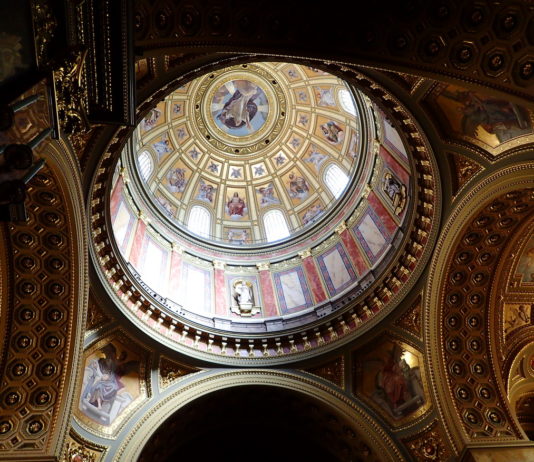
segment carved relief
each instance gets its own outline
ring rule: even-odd
[[[84,133],[91,127],[87,118],[84,102],[87,98],[86,89],[83,85],[81,79],[87,53],[87,50],[79,48],[70,50],[64,61],[58,65],[54,72],[54,77],[57,94],[57,105],[59,120],[63,131],[68,135]]]
[[[93,296],[90,295],[88,308],[86,328],[87,330],[91,330],[96,329],[111,321],[111,318],[105,313],[103,311],[96,301]]]
[[[453,177],[455,181],[453,181],[453,195],[456,195],[461,188],[475,175],[482,170],[482,166],[477,162],[464,156],[450,153],[449,156],[451,162],[453,173]]]
[[[419,295],[412,305],[395,323],[396,325],[417,336],[417,337],[421,337],[421,322],[422,324],[421,315],[422,317],[421,308],[421,300],[423,296]]]
[[[447,460],[452,455],[446,443],[437,421],[435,421],[423,431],[411,437],[403,439],[404,444],[407,446],[415,460],[422,462],[438,462]]]
[[[345,357],[341,356],[323,365],[307,369],[306,371],[319,376],[329,381],[342,388],[344,388],[345,379],[344,378],[345,367],[344,362],[344,358]]]
[[[160,377],[160,388],[164,389],[177,382],[180,378],[198,371],[200,370],[174,361],[173,361],[162,356],[160,359],[159,367]]]
[[[104,457],[107,451],[106,447],[89,441],[83,438],[71,429],[66,444],[63,454],[60,459],[60,462],[100,462]]]

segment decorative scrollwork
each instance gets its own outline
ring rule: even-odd
[[[57,92],[57,102],[58,114],[61,126],[64,132],[69,135],[84,133],[90,128],[90,124],[88,120],[84,106],[84,101],[86,97],[86,90],[83,86],[81,81],[83,69],[87,53],[87,49],[81,48],[72,48],[62,63],[58,65],[54,72],[54,79]]]

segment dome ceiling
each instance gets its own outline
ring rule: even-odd
[[[174,91],[145,117],[136,130],[135,150],[144,175],[143,182],[148,197],[175,223],[213,241],[233,245],[260,244],[279,240],[294,234],[316,222],[333,208],[349,177],[354,177],[362,156],[362,130],[360,112],[365,109],[360,95],[355,102],[352,92],[342,80],[328,73],[300,65],[284,63],[254,63],[228,68],[203,76]],[[271,233],[264,227],[268,211],[275,211],[287,225],[288,234]],[[206,218],[203,227],[195,227],[195,206]]]
[[[338,338],[368,329],[379,312],[388,313],[419,274],[418,260],[428,258],[427,241],[435,238],[433,164],[426,142],[400,104],[392,109],[404,121],[402,134],[373,100],[339,78],[323,71],[291,63],[251,63],[211,72],[176,89],[144,115],[119,157],[110,183],[108,221],[113,234],[112,245],[96,248],[109,289],[131,319],[170,347],[207,359],[214,355],[227,361],[283,362],[286,355],[305,354],[313,348],[331,348]],[[269,234],[268,215],[275,210],[283,219],[274,225],[275,232],[287,225],[288,234]],[[414,163],[409,153],[416,152],[420,162]]]

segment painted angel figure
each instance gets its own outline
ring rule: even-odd
[[[300,199],[302,200],[308,198],[309,188],[306,179],[301,176],[298,176],[293,173],[290,173],[288,179],[289,177],[289,194],[291,198]]]
[[[331,107],[336,106],[336,104],[332,88],[325,89],[323,88],[317,88],[316,91],[316,96],[318,101],[318,105],[320,106],[324,106]]]
[[[278,204],[280,203],[279,199],[275,197],[274,184],[270,182],[267,186],[261,187],[256,190],[261,196],[260,202],[260,206],[264,206],[272,204]]]
[[[210,203],[213,203],[216,190],[214,186],[207,183],[202,180],[200,180],[199,185],[199,192],[196,198]]]
[[[158,155],[158,160],[162,160],[160,159],[166,154],[168,154],[172,152],[172,148],[169,141],[166,137],[165,137],[160,140],[152,144],[153,147],[156,151]]]
[[[185,169],[181,168],[176,168],[169,171],[167,176],[169,185],[168,188],[171,192],[176,193],[180,193],[184,191],[186,184]]]
[[[317,151],[318,150],[314,147],[311,152],[308,158],[304,159],[305,161],[314,165],[317,171],[319,171],[321,164],[326,160],[328,156]]]
[[[153,108],[142,121],[141,125],[144,130],[147,131],[151,130],[155,125],[161,116],[162,115],[161,111],[157,108]]]
[[[305,225],[314,221],[324,212],[324,210],[321,204],[317,204],[312,206],[307,210],[303,216],[303,222]]]
[[[344,132],[342,128],[334,121],[331,120],[321,125],[321,129],[325,137],[330,143],[335,144],[339,144],[343,141],[344,137]]]

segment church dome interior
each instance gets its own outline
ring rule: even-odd
[[[383,315],[394,307],[393,297],[366,307],[364,300],[368,294],[378,290],[397,263],[415,225],[413,205],[422,194],[416,183],[423,172],[415,167],[408,132],[399,131],[380,106],[380,99],[369,98],[358,86],[317,68],[288,62],[252,62],[209,72],[174,89],[142,118],[123,150],[114,170],[108,169],[111,180],[107,215],[112,229],[114,257],[122,274],[151,302],[150,315],[142,324],[152,326],[153,318],[159,319],[155,335],[172,326],[175,331],[161,340],[194,355],[245,358],[249,361],[282,361],[281,356],[294,356],[311,348],[327,347],[302,328],[327,329],[326,322],[347,312],[346,328],[358,336],[378,311]],[[434,208],[439,205],[429,198],[429,220],[413,254],[412,266],[421,265],[435,215]],[[177,324],[199,328],[194,350],[178,342]],[[273,339],[283,331],[286,337],[299,331],[300,341],[283,345]],[[137,298],[120,293],[120,305],[130,314]],[[432,181],[432,151],[426,147],[419,150],[427,155],[426,182]],[[103,183],[101,170],[93,188],[98,192]],[[111,252],[98,257],[106,266]],[[412,130],[424,141],[414,122]],[[239,351],[242,341],[248,350]],[[353,300],[361,300],[357,310]]]
[[[461,0],[374,2],[359,5],[359,15],[350,15],[337,4],[328,9],[305,1],[263,3],[189,0],[35,0],[0,7],[0,376],[0,460],[32,462],[108,462],[196,460],[286,460],[426,462],[534,461],[534,7],[526,0],[503,2]]]

